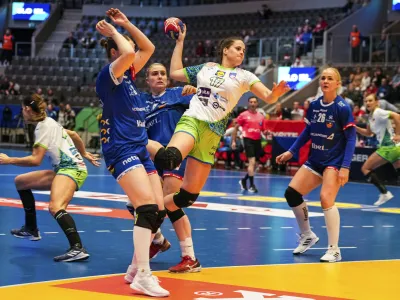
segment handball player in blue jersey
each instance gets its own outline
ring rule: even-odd
[[[124,28],[134,38],[137,45],[140,50],[135,53],[135,45],[130,37],[121,35],[114,26],[103,20],[96,25],[97,31],[107,38],[100,42],[106,50],[110,63],[99,72],[96,83],[96,91],[104,108],[100,122],[102,149],[107,168],[118,182],[132,203],[137,213],[135,223],[133,238],[135,253],[127,272],[130,277],[130,287],[137,292],[148,296],[163,297],[168,296],[169,292],[161,287],[156,277],[152,276],[149,263],[149,249],[152,238],[160,226],[166,214],[163,203],[162,187],[155,168],[146,149],[148,141],[145,125],[145,115],[146,105],[134,83],[136,73],[142,69],[154,52],[155,47],[147,37],[127,19],[125,15],[117,9],[109,9],[107,14],[114,23]]]
[[[320,78],[320,86],[324,95],[311,103],[305,118],[306,127],[289,150],[276,158],[277,163],[284,163],[293,157],[307,141],[311,139],[311,148],[308,160],[297,172],[291,181],[285,193],[285,198],[295,214],[301,233],[298,246],[292,254],[301,254],[318,242],[319,238],[311,231],[310,226],[307,206],[303,199],[303,195],[307,194],[322,184],[320,199],[324,214],[328,236],[328,251],[320,258],[321,262],[335,262],[341,260],[341,253],[338,246],[340,225],[340,218],[338,209],[335,205],[335,199],[341,186],[347,183],[349,176],[349,170],[355,148],[356,138],[356,131],[351,109],[344,99],[337,95],[337,91],[341,85],[341,76],[335,67],[324,70]]]
[[[150,93],[141,93],[145,99],[147,104],[146,119],[146,125],[148,138],[158,142],[164,146],[167,146],[174,133],[177,124],[183,114],[189,106],[192,94],[196,92],[196,88],[189,85],[184,87],[166,88],[167,84],[167,72],[165,66],[156,62],[150,66],[146,73],[146,77],[147,83],[150,89]],[[191,231],[191,226],[188,218],[182,210],[172,212],[167,211],[168,217],[172,223],[180,243],[182,261],[179,264],[170,268],[169,272],[179,273],[198,272],[202,269],[199,262],[195,257]],[[163,180],[163,192],[164,196],[178,192],[182,184],[186,166],[186,158],[177,169],[169,171],[158,171]],[[161,232],[157,232],[150,249],[150,257],[167,248],[170,243],[162,236]]]

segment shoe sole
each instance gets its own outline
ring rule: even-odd
[[[293,252],[293,255],[297,255],[302,254],[306,252],[308,250],[313,246],[319,242],[319,239],[318,236],[315,242],[310,244],[306,249],[301,252]]]
[[[168,241],[168,246],[163,250],[160,249],[154,256],[148,258],[151,259],[149,260],[156,258],[158,254],[159,254],[168,250],[171,248],[171,245]]]
[[[175,271],[169,270],[170,273],[180,274],[189,273],[194,273],[201,272],[202,268],[201,266],[187,270],[183,271]]]
[[[167,297],[171,294],[168,292],[168,294],[159,294],[150,292],[142,286],[140,284],[134,283],[133,282],[130,284],[130,288],[138,294],[140,294],[155,297]]]
[[[340,257],[334,260],[324,260],[320,259],[320,262],[329,263],[340,262],[342,259],[341,255]]]
[[[14,237],[22,239],[29,239],[31,241],[37,241],[41,240],[41,237],[40,236],[38,237],[22,236],[20,236],[13,234],[12,234]]]
[[[89,254],[85,253],[81,253],[76,256],[65,260],[55,260],[55,262],[74,262],[87,260],[90,256]]]

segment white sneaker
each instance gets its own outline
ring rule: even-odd
[[[329,247],[325,254],[320,259],[321,262],[337,262],[342,260],[340,249],[336,246],[329,246]]]
[[[134,277],[133,281],[130,285],[130,288],[137,292],[137,293],[149,296],[158,297],[166,297],[170,295],[169,291],[166,290],[162,288],[159,284],[157,277],[153,276],[150,272],[138,272],[136,276]]]
[[[305,252],[319,241],[319,238],[314,234],[316,233],[311,232],[311,234],[304,234],[298,235],[299,237],[299,241],[298,239],[299,245],[296,249],[294,249],[293,254],[297,255]]]
[[[125,274],[124,279],[126,283],[132,283],[137,273],[138,269],[133,267],[130,265],[129,265],[127,270],[126,272],[126,276]]]
[[[394,197],[392,193],[389,191],[385,194],[380,194],[378,201],[375,202],[374,205],[379,206],[385,203]]]

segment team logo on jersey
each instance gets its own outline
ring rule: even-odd
[[[105,129],[107,128],[103,128],[102,130],[101,128],[101,133],[105,135],[106,134],[110,134],[110,128]]]
[[[109,141],[110,137],[106,137],[108,138],[103,137],[102,139],[101,137],[101,142],[105,144],[108,143],[109,143]]]
[[[327,128],[332,128],[333,124],[332,122],[327,122],[326,124]]]
[[[232,79],[236,78],[237,73],[231,72],[229,75],[230,78]]]
[[[103,125],[111,125],[109,123],[109,119],[105,119],[107,120],[100,120],[100,123]]]
[[[224,71],[219,70],[214,74],[218,77],[224,77],[224,76],[226,72]]]

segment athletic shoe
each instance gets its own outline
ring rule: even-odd
[[[322,256],[320,260],[322,262],[337,262],[342,260],[340,249],[336,246],[329,246],[328,250],[326,251],[325,255]]]
[[[39,230],[37,228],[34,230],[30,230],[25,228],[25,226],[23,226],[19,229],[13,229],[10,231],[12,235],[18,238],[27,239],[28,239],[32,241],[39,241],[41,238]]]
[[[247,190],[247,184],[245,179],[241,179],[240,181],[239,179],[239,184],[241,188],[241,190]]]
[[[299,236],[299,241],[298,239],[299,245],[296,249],[294,249],[293,254],[298,255],[296,254],[301,254],[305,252],[319,241],[319,238],[314,234],[316,233],[310,232],[312,233],[307,235],[303,234],[297,236]]]
[[[137,273],[138,269],[133,267],[130,265],[129,265],[125,275],[124,278],[125,282],[128,283],[132,283]]]
[[[183,258],[182,256],[182,261],[178,264],[177,265],[170,268],[169,267],[169,272],[174,273],[191,273],[200,272],[201,270],[201,266],[198,260],[199,259],[194,260],[189,256],[184,256]]]
[[[374,205],[379,206],[385,203],[394,197],[392,193],[389,191],[385,194],[380,194],[378,201],[375,202]]]
[[[248,191],[252,193],[258,193],[258,191],[255,185],[254,185],[250,186],[250,187]]]
[[[166,297],[170,295],[169,291],[166,290],[161,287],[157,278],[150,273],[152,272],[146,272],[142,271],[144,272],[138,272],[136,276],[134,277],[133,281],[130,285],[130,288],[134,290],[136,293],[155,297]]]
[[[72,247],[64,254],[54,257],[54,261],[57,262],[63,262],[82,261],[88,259],[90,255],[87,252],[83,247],[78,247],[80,246],[76,245]]]
[[[151,259],[156,257],[159,253],[167,251],[171,246],[170,242],[165,238],[162,244],[155,244],[154,242],[150,244],[149,258]]]

